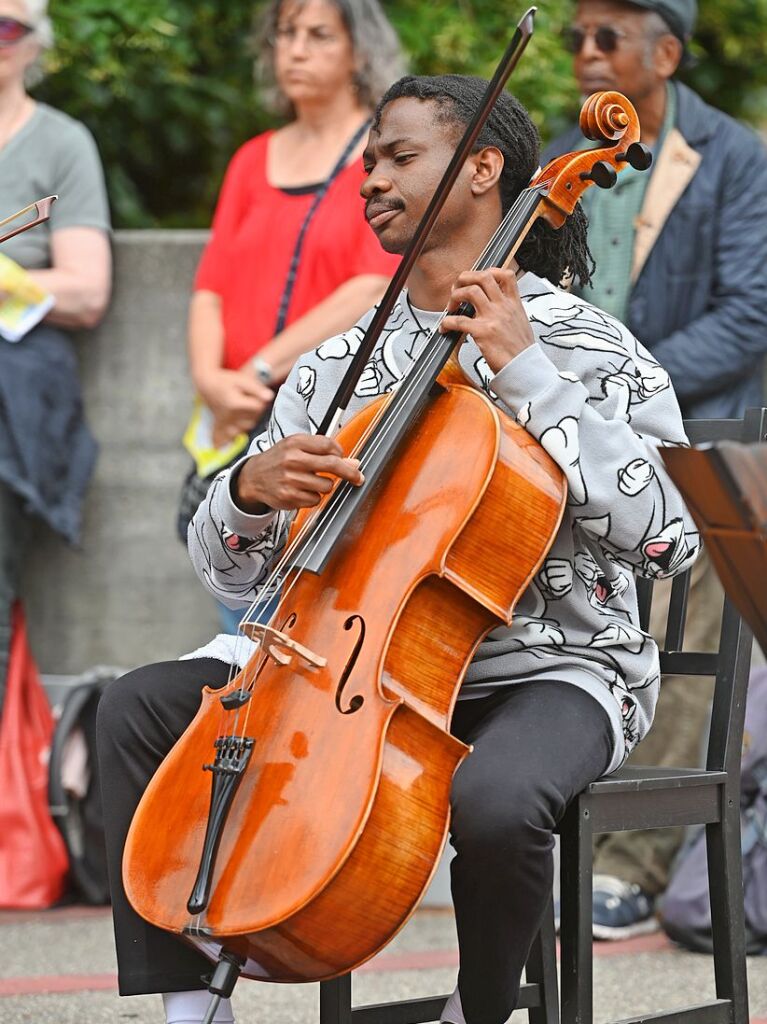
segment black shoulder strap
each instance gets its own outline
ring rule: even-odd
[[[359,127],[347,144],[330,174],[317,191],[307,212],[298,234],[280,302],[274,331],[275,335],[280,333],[284,328],[292,295],[301,254],[307,230],[321,202],[335,179],[346,165],[349,157],[370,125],[369,119]]]

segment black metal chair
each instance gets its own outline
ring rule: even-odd
[[[712,676],[716,678],[705,769],[626,767],[590,786],[570,805],[561,829],[561,1024],[592,1024],[592,840],[596,833],[705,823],[706,827],[714,949],[715,1001],[621,1021],[661,1021],[670,1024],[748,1024],[748,1009],[739,816],[740,762],[751,648],[751,633],[730,601],[725,599],[719,647],[716,654],[682,651],[690,574],[674,579],[660,666],[663,674]],[[692,444],[730,440],[753,442],[767,439],[767,410],[749,410],[744,420],[687,421],[686,428]],[[647,626],[653,588],[643,580],[640,589],[640,619]]]
[[[438,1021],[449,994],[381,1003],[353,1006],[352,1001],[352,974],[320,983],[320,1024],[421,1024]],[[533,945],[526,966],[526,982],[521,988],[518,1009],[528,1011],[529,1024],[559,1024],[555,929],[554,925],[553,904],[550,904],[544,923]]]
[[[688,572],[674,579],[660,668],[665,673],[716,677],[706,769],[655,769],[651,767],[626,767],[588,787],[570,806],[561,827],[561,1024],[592,1024],[592,838],[601,832],[706,823],[711,886],[716,1002],[664,1013],[625,1019],[620,1023],[659,1021],[675,1024],[748,1024],[739,819],[740,757],[752,635],[731,603],[726,599],[718,653],[682,652],[689,583]],[[361,1006],[352,1005],[351,974],[320,985],[320,1024],[419,1024],[438,1020],[449,994]],[[530,1024],[556,1024],[559,1020],[553,913],[551,907],[529,957],[518,1009],[527,1009]],[[692,444],[725,440],[767,441],[767,410],[750,410],[744,420],[688,421],[685,425]],[[650,581],[640,581],[640,620],[647,625],[653,595]]]

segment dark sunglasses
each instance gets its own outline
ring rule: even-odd
[[[0,17],[0,47],[13,45],[29,34],[33,31],[33,27],[16,19],[8,17]]]
[[[603,53],[610,53],[615,51],[618,46],[620,39],[625,38],[625,33],[610,26],[599,26],[594,30],[593,35],[595,46]],[[565,47],[570,53],[576,55],[580,52],[589,33],[577,26],[568,26],[563,31],[562,36]]]

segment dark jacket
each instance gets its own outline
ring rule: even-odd
[[[51,528],[73,543],[78,541],[81,529],[83,499],[96,457],[96,445],[85,423],[76,356],[72,340],[65,331],[41,323],[16,344],[0,339],[0,480],[24,499],[26,509],[42,518]]]
[[[728,116],[704,103],[693,91],[676,82],[677,97],[676,132],[670,132],[654,165],[639,220],[635,248],[635,278],[629,301],[627,326],[669,372],[685,417],[739,417],[747,407],[763,405],[762,365],[767,346],[767,151],[755,134]],[[577,128],[554,141],[544,152],[543,162],[578,146],[582,138]]]

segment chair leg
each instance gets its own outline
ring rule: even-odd
[[[319,1016],[320,1024],[352,1024],[352,1008],[351,973],[320,983],[320,1011]]]
[[[559,1024],[557,969],[556,968],[556,941],[554,921],[553,900],[550,900],[539,932],[535,939],[526,964],[526,982],[538,985],[541,995],[541,1006],[528,1009],[528,1024]]]
[[[588,798],[581,795],[570,806],[560,827],[561,848],[560,941],[561,1003],[561,1024],[591,1024],[593,1015],[592,916],[592,876],[593,872],[592,839]]]
[[[745,942],[745,929],[739,808],[739,798],[737,790],[730,794],[725,790],[723,794],[722,822],[706,825],[706,834],[709,886],[714,950],[714,966],[717,997],[733,1001],[733,1024],[747,1024],[749,1018]]]

